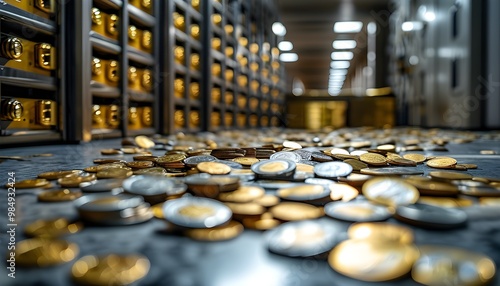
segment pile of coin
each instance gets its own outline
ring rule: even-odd
[[[273,253],[294,257],[314,257],[326,254],[333,270],[350,277],[368,281],[384,281],[399,278],[411,272],[416,282],[433,285],[453,278],[428,274],[425,267],[441,262],[421,257],[433,257],[431,252],[420,257],[410,229],[390,223],[372,223],[394,218],[401,223],[424,228],[456,228],[466,226],[468,218],[462,209],[474,205],[500,205],[500,178],[475,177],[465,171],[479,166],[447,156],[427,156],[424,152],[444,151],[447,143],[457,144],[471,142],[480,136],[473,133],[414,129],[380,130],[362,128],[337,130],[326,134],[283,130],[269,130],[241,132],[229,131],[218,134],[178,134],[165,137],[147,137],[125,138],[120,148],[100,150],[102,157],[94,160],[95,165],[76,170],[45,172],[36,178],[17,182],[16,188],[48,188],[37,196],[40,202],[73,201],[80,218],[87,225],[127,225],[145,222],[154,217],[165,221],[169,231],[202,241],[218,241],[236,238],[245,228],[269,231],[265,234],[267,248]],[[109,256],[86,256],[73,264],[72,277],[78,283],[131,283],[145,276],[150,268],[147,258],[135,255],[113,254]],[[83,224],[59,218],[52,221],[36,222],[26,229],[26,235],[40,237],[49,232],[67,234],[78,232]],[[471,255],[470,261],[476,265],[476,285],[489,281],[494,274],[494,267],[479,265],[477,256]],[[45,242],[35,241],[26,244],[25,253],[33,253],[31,249],[48,247]],[[50,258],[38,266],[51,265],[62,259],[53,254],[42,254]],[[69,243],[54,242],[50,249],[76,249]],[[458,251],[438,254],[465,262],[464,256],[454,256]],[[346,231],[341,222],[355,223]]]

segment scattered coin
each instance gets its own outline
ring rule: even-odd
[[[483,254],[473,252],[463,249],[439,245],[425,245],[419,247],[420,257],[415,263],[411,273],[414,280],[419,283],[426,285],[488,285],[496,274],[495,265],[491,258]]]
[[[456,159],[448,157],[437,157],[439,158],[432,159],[426,162],[427,166],[434,168],[444,169],[452,167],[456,165],[457,163]]]
[[[377,166],[385,166],[387,165],[387,161],[385,157],[382,155],[374,153],[367,153],[360,155],[359,158],[362,161],[370,165]]]
[[[266,240],[268,248],[271,252],[292,257],[310,257],[330,251],[341,239],[343,233],[343,229],[339,224],[326,220],[304,220],[300,221],[288,222],[281,225],[267,233]]]
[[[324,162],[326,163],[321,163],[315,166],[314,168],[314,172],[317,176],[325,178],[334,178],[347,176],[352,172],[353,168],[351,165],[341,162]]]
[[[278,189],[277,196],[284,200],[299,201],[305,202],[306,201],[311,201],[318,200],[326,198],[330,195],[330,189],[322,185],[304,184],[299,184],[292,187]]]
[[[405,159],[411,160],[417,163],[417,164],[422,163],[427,159],[424,155],[416,153],[406,153],[408,154],[404,154],[403,157]]]
[[[472,179],[473,176],[469,174],[465,173],[454,172],[446,171],[431,171],[433,172],[429,172],[429,175],[434,178],[438,179],[451,180],[463,180]]]
[[[381,168],[369,168],[361,169],[360,171],[362,174],[378,176],[378,175],[385,176],[390,176],[411,175],[416,175],[423,174],[424,172],[417,168],[407,167],[383,167]]]
[[[387,281],[402,277],[410,272],[413,264],[419,258],[419,250],[413,245],[409,244],[363,239],[349,239],[337,245],[330,253],[328,259],[329,265],[336,271],[346,276],[360,280],[374,282]],[[364,259],[355,259],[360,257]]]
[[[163,204],[163,211],[165,219],[177,225],[190,228],[211,228],[222,225],[229,221],[232,215],[230,208],[218,201],[206,198],[192,197],[185,197],[169,201]]]
[[[223,241],[235,238],[243,232],[244,228],[242,224],[238,222],[233,220],[228,223],[227,224],[211,228],[189,229],[183,232],[187,236],[193,239],[203,241]]]
[[[79,249],[77,245],[64,240],[50,240],[39,238],[32,238],[17,242],[15,251],[16,265],[24,267],[47,267],[69,262],[75,258],[79,253]]]
[[[271,160],[278,160],[276,159],[285,160],[289,160],[297,163],[301,161],[302,159],[302,158],[299,154],[292,152],[281,151],[273,154],[270,157]]]
[[[37,188],[44,187],[48,185],[49,185],[49,181],[45,179],[38,178],[36,179],[28,179],[15,182],[14,186],[15,186],[16,189],[22,189]],[[11,187],[10,184],[6,184],[5,187],[7,188]]]
[[[142,136],[136,136],[134,140],[137,146],[138,146],[145,149],[149,149],[154,147],[155,145],[154,141],[147,137],[148,136],[144,136],[140,135]]]
[[[375,178],[368,181],[363,185],[362,190],[365,197],[374,202],[390,206],[408,205],[416,202],[419,197],[419,192],[414,186],[402,180],[393,178]]]
[[[68,189],[61,189],[59,190],[50,190],[41,192],[37,197],[38,197],[38,201],[45,202],[60,202],[71,201],[76,199],[82,196],[82,192],[80,191],[71,191]]]
[[[231,167],[225,164],[217,162],[199,162],[196,167],[199,171],[213,175],[223,175],[227,174],[231,172]]]
[[[58,219],[42,220],[38,220],[31,223],[26,226],[24,230],[25,234],[29,237],[50,238],[55,238],[70,234],[78,233],[83,227],[82,223],[77,222],[75,223],[71,222],[64,218],[56,218]]]
[[[125,179],[102,179],[97,181],[89,182],[85,182],[80,184],[80,189],[84,192],[90,192],[88,193],[97,192],[120,192],[122,191],[121,186],[122,188],[123,180]]]
[[[346,221],[359,222],[382,221],[386,220],[392,215],[387,208],[383,206],[373,204],[373,203],[365,201],[351,201],[349,202],[332,202],[325,205],[325,214],[333,218]]]
[[[257,175],[261,177],[265,177],[269,178],[276,177],[287,177],[292,176],[296,168],[296,164],[294,161],[281,159],[270,159],[272,160],[261,161],[252,165],[251,170]]]
[[[115,149],[101,149],[101,154],[104,155],[122,155],[123,153],[123,151]]]
[[[348,235],[350,239],[367,239],[379,241],[384,240],[406,244],[412,244],[414,241],[414,237],[413,232],[410,228],[403,226],[390,223],[376,222],[365,222],[361,223],[356,223],[350,226],[348,230]]]
[[[315,219],[323,216],[323,212],[320,208],[307,204],[303,203],[291,202],[283,202],[271,208],[270,211],[274,218],[279,219],[285,221],[293,221],[300,220]]]
[[[461,227],[465,225],[467,221],[467,215],[464,211],[457,209],[447,209],[431,205],[421,204],[416,204],[405,206],[398,206],[396,210],[395,217],[397,219],[410,224],[426,228],[437,228],[435,229],[454,228]]]
[[[102,256],[88,255],[81,258],[74,263],[71,269],[71,273],[73,280],[79,284],[86,285],[129,285],[133,284],[146,276],[150,268],[150,264],[149,259],[141,255],[131,254],[127,255],[117,254],[107,254],[109,255]]]
[[[50,180],[56,180],[65,177],[69,175],[76,174],[82,171],[78,170],[65,170],[63,171],[56,171],[46,172],[39,174],[38,173],[38,178],[40,178]]]
[[[347,202],[352,200],[357,197],[359,193],[357,189],[349,185],[345,184],[333,184],[328,187],[330,191],[330,197],[333,201],[342,200],[343,202]]]

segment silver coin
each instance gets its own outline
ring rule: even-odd
[[[305,180],[306,185],[307,184],[314,184],[326,186],[329,186],[333,184],[337,184],[338,183],[332,180],[320,178],[309,178]]]
[[[212,228],[223,224],[229,221],[232,217],[232,213],[229,207],[218,201],[212,199],[197,197],[185,197],[176,199],[165,202],[163,206],[163,212],[165,219],[174,224],[177,225],[190,228]]]
[[[452,180],[449,182],[457,186],[472,187],[487,187],[488,185],[484,183],[479,181],[467,180]]]
[[[348,176],[353,170],[352,166],[346,163],[340,162],[324,162],[326,163],[321,163],[315,166],[314,167],[314,172],[317,176],[327,178],[334,178],[339,177]]]
[[[324,208],[325,214],[333,218],[345,221],[358,222],[365,222],[382,221],[386,220],[390,218],[391,214],[387,208],[383,206],[374,204],[368,201],[351,201],[349,202],[333,202],[326,204]]]
[[[266,233],[266,240],[268,248],[271,252],[291,257],[309,257],[325,253],[329,251],[339,242],[343,239],[345,230],[341,225],[329,220],[324,219],[322,220],[309,220],[290,222],[285,223]]]
[[[87,192],[91,193],[96,192],[104,192],[117,191],[117,189],[121,189],[123,183],[123,179],[102,179],[98,180],[89,182],[84,182],[79,185],[82,192]]]
[[[473,186],[475,187],[467,186],[459,186],[458,188],[461,193],[465,195],[471,196],[484,197],[500,197],[500,189],[488,186]]]
[[[151,196],[160,195],[164,194],[168,196],[175,195],[179,195],[185,192],[187,188],[187,185],[181,182],[171,178],[160,177],[150,176],[134,176],[127,179],[123,182],[123,188],[128,192],[134,194],[145,196]]]
[[[272,159],[270,160],[264,160],[256,163],[251,166],[251,170],[258,176],[272,177],[275,176],[291,176],[296,168],[296,164],[294,161],[283,159]]]
[[[280,188],[284,188],[291,187],[298,185],[298,183],[290,182],[291,181],[277,180],[259,180],[254,182],[252,185],[255,185],[263,188],[267,190],[276,190]]]
[[[195,167],[198,163],[205,162],[217,161],[218,160],[216,157],[209,155],[200,155],[198,156],[194,156],[184,159],[184,163],[188,166],[191,167]]]
[[[372,175],[385,175],[383,176],[392,175],[415,175],[424,174],[424,172],[415,167],[384,167],[380,168],[364,168],[359,171],[363,174]]]
[[[243,169],[243,165],[242,165],[239,163],[233,161],[225,160],[218,160],[214,162],[222,163],[227,165],[233,169]]]
[[[298,161],[299,163],[302,159],[301,155],[298,154],[294,152],[281,151],[275,153],[270,156],[270,159],[274,160],[275,159],[281,159],[290,160],[297,163]]]
[[[467,220],[467,215],[464,211],[457,209],[446,208],[430,205],[417,203],[415,204],[404,206],[398,206],[396,209],[395,218],[402,221],[413,225],[430,228],[453,228],[460,227],[466,224]]]
[[[311,160],[311,158],[312,152],[311,152],[303,149],[299,149],[299,150],[292,151],[292,152],[297,154],[300,155],[302,160]]]
[[[110,194],[95,194],[83,196],[74,201],[74,205],[76,206],[79,211],[92,212],[109,212],[125,210],[125,209],[137,207],[144,203],[143,197],[139,196],[123,194],[114,195]]]
[[[408,205],[416,202],[420,196],[418,190],[412,185],[400,179],[390,178],[380,178],[371,179],[364,183],[362,189],[364,196],[371,201],[390,206]]]
[[[307,184],[298,184],[292,187],[283,187],[277,190],[277,196],[281,198],[286,200],[303,202],[304,201],[310,201],[323,199],[329,196],[331,192],[329,188],[322,185],[316,184]]]

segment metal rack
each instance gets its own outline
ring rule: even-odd
[[[96,0],[92,1],[69,1],[68,25],[75,31],[65,44],[75,53],[66,59],[70,76],[68,92],[73,95],[68,106],[71,116],[82,119],[74,123],[69,139],[76,141],[87,141],[94,139],[156,133],[159,125],[159,113],[157,109],[159,100],[159,42],[159,27],[156,25],[159,11],[157,1],[150,1],[151,8],[141,6],[141,1]],[[72,66],[82,67],[71,71]]]
[[[0,5],[0,23],[1,37],[0,68],[0,145],[9,145],[34,142],[62,140],[65,136],[66,122],[63,118],[65,102],[65,67],[61,63],[66,54],[63,45],[66,24],[61,16],[65,13],[65,5],[59,1],[41,1],[35,2],[7,0]]]

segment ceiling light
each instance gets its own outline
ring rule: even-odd
[[[357,44],[355,40],[334,40],[332,46],[336,49],[351,49],[355,48]]]
[[[403,31],[407,32],[415,30],[419,30],[423,28],[423,26],[422,22],[412,21],[406,21],[408,22],[404,22],[401,27]]]
[[[275,35],[280,36],[285,36],[287,31],[286,30],[285,26],[281,23],[280,22],[276,22],[272,24],[272,30]]]
[[[363,23],[359,21],[348,21],[344,22],[336,22],[334,25],[334,32],[337,33],[355,33],[360,32],[363,26]]]
[[[293,48],[293,44],[289,41],[282,41],[278,43],[278,48],[282,51],[291,51]]]
[[[350,64],[350,62],[348,61],[332,61],[330,65],[331,68],[338,68],[345,69],[349,68]]]
[[[351,52],[332,52],[331,56],[332,60],[351,60],[353,57],[353,53]]]
[[[283,62],[294,62],[298,60],[298,55],[295,53],[282,53],[280,56],[280,60]]]

